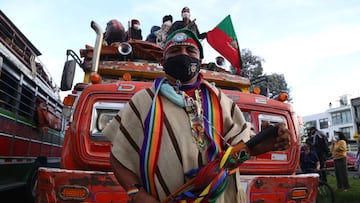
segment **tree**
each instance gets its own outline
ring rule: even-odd
[[[241,74],[241,76],[249,78],[250,82],[251,81],[257,78],[263,74],[262,62],[265,60],[261,58],[261,57],[253,55],[251,51],[248,49],[242,49],[241,54],[241,56],[243,64]]]
[[[275,73],[268,75],[263,73],[262,62],[266,61],[262,58],[253,54],[249,49],[241,49],[241,56],[243,63],[241,74],[241,76],[249,78],[251,84],[250,88],[258,87],[262,90],[262,94],[271,98],[279,94],[284,92],[288,94],[288,101],[292,100],[290,96],[290,90],[286,82],[284,75]]]
[[[290,96],[290,89],[289,89],[284,76],[283,74],[272,73],[274,74],[268,75],[269,98],[270,96],[271,98],[283,92],[287,93],[289,97],[288,96],[288,101],[290,101],[292,100]]]

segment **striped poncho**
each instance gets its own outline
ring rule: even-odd
[[[247,141],[250,136],[250,124],[246,122],[240,110],[233,101],[220,91],[206,81],[202,81],[200,87],[208,93],[207,99],[203,97],[203,101],[209,103],[203,105],[203,109],[210,107],[212,102],[218,103],[213,106],[218,106],[216,112],[209,110],[204,110],[207,123],[204,128],[208,127],[208,131],[213,131],[214,137],[221,136],[223,138],[211,142],[211,138],[207,138],[207,147],[213,147],[213,150],[201,150],[195,142],[192,133],[188,115],[184,109],[172,98],[171,94],[166,94],[162,91],[158,91],[161,85],[158,80],[152,88],[147,88],[136,93],[124,108],[111,122],[103,131],[104,135],[108,137],[112,143],[112,153],[119,162],[139,176],[148,192],[160,200],[166,197],[187,181],[185,174],[189,171],[198,168],[207,163],[216,157],[216,149],[221,151],[225,142],[234,145],[242,140]],[[218,198],[217,202],[241,202],[245,201],[239,179],[239,173],[235,173],[231,178],[224,193]],[[161,133],[161,137],[151,137],[151,133]],[[212,122],[210,117],[217,112],[222,115],[214,117]],[[211,155],[208,151],[213,151],[215,155]],[[224,129],[217,129],[213,126],[221,127]],[[152,110],[154,116],[150,116]],[[223,120],[215,120],[221,118]]]

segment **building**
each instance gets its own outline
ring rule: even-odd
[[[360,150],[360,144],[359,140],[358,135],[360,131],[360,97],[355,98],[351,99],[351,104],[353,112],[353,117],[356,133],[355,131],[354,139],[358,141],[358,147]]]
[[[348,101],[347,96],[341,96],[339,102],[339,106],[335,107],[330,103],[329,105],[329,109],[324,112],[303,117],[302,119],[304,124],[305,129],[311,127],[315,127],[319,130],[323,131],[327,135],[330,142],[333,140],[334,135],[334,131],[339,131],[343,132],[349,141],[357,142],[357,136],[359,131],[360,123],[360,98],[354,99],[351,100],[351,105]]]

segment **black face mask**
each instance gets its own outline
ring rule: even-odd
[[[192,79],[200,70],[200,62],[197,58],[191,57],[187,55],[176,55],[178,56],[171,57],[167,59],[164,65],[164,69],[165,73],[169,75],[182,82],[186,82]]]

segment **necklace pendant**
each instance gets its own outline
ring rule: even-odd
[[[204,151],[206,149],[206,145],[205,134],[203,114],[201,97],[200,90],[195,90],[195,98],[190,97],[185,93],[183,94],[186,105],[187,106],[186,111],[188,113],[190,121],[192,133],[193,138],[195,143],[200,151]]]
[[[203,151],[205,148],[205,144],[203,140],[198,140],[197,143],[197,145],[200,151]]]
[[[196,144],[196,145],[200,151],[204,151],[204,150],[206,147],[206,143],[204,139],[202,138],[204,137],[198,137],[200,136],[196,133],[194,131],[192,137],[194,144]]]

